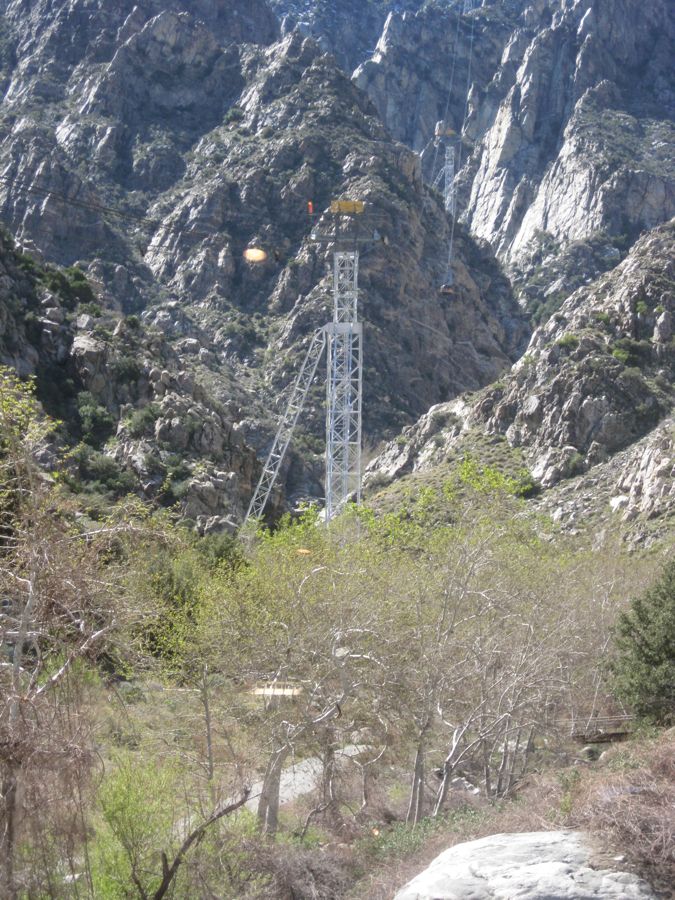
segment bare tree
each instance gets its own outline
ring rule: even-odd
[[[67,499],[60,497],[54,481],[39,471],[34,458],[45,451],[50,424],[41,419],[30,389],[5,370],[0,371],[0,639],[4,660],[0,662],[0,881],[3,897],[17,897],[22,876],[15,867],[20,841],[31,838],[35,853],[74,859],[87,830],[84,811],[87,775],[95,758],[79,675],[107,648],[123,617],[120,599],[121,578],[117,562],[120,538],[132,528],[125,513],[84,534],[77,528]],[[51,815],[57,818],[59,827],[50,834]],[[56,840],[63,840],[60,850],[53,847]]]

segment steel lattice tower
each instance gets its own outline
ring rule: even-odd
[[[333,291],[333,320],[326,328],[328,353],[327,358],[326,468],[325,479],[325,517],[327,522],[339,512],[350,499],[360,503],[361,489],[362,387],[362,326],[358,321],[358,273],[359,255],[357,250],[334,252]]]
[[[287,406],[278,426],[273,442],[246,514],[246,522],[250,518],[257,520],[261,517],[275,484],[296,425],[305,403],[306,398],[313,380],[326,343],[325,326],[313,335],[300,370],[291,391]]]
[[[358,221],[364,211],[363,201],[331,201],[330,213],[335,217],[333,227],[325,231],[317,227],[312,231],[311,240],[321,244],[333,244],[336,249],[333,255],[333,320],[314,334],[296,380],[250,504],[246,519],[260,519],[276,482],[295,427],[303,409],[325,347],[327,347],[326,416],[325,521],[329,521],[340,512],[348,501],[361,502],[362,383],[362,326],[358,321],[358,294],[359,244],[381,240],[377,231],[364,234],[359,231]]]

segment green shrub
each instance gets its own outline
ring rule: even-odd
[[[469,830],[480,822],[484,813],[474,807],[468,805],[448,812],[443,816],[423,818],[413,827],[401,822],[397,823],[386,829],[373,829],[370,836],[359,842],[367,855],[374,858],[392,858],[401,859],[420,851],[433,835],[446,830],[453,831]]]
[[[541,486],[532,476],[528,469],[522,468],[517,474],[516,478],[511,480],[514,482],[513,487],[513,491],[516,496],[527,499],[537,496],[541,491]]]
[[[133,437],[140,437],[146,434],[153,429],[160,412],[159,406],[153,402],[143,407],[134,411],[129,419],[128,430]]]
[[[102,316],[102,309],[100,305],[94,302],[87,303],[81,304],[79,308],[79,312],[85,314],[90,315],[95,318]]]
[[[95,294],[84,273],[79,267],[74,266],[61,270],[49,268],[42,274],[41,279],[48,289],[57,294],[68,308],[74,308],[77,304],[95,302]]]
[[[114,379],[123,383],[137,382],[141,375],[142,371],[140,364],[134,357],[128,356],[121,356],[112,363],[111,368],[111,372]]]
[[[575,334],[568,333],[556,341],[556,345],[562,349],[572,351],[576,349],[579,345],[579,339]]]
[[[98,447],[111,435],[114,427],[114,421],[112,416],[105,407],[98,403],[91,393],[83,390],[77,397],[77,403],[81,424],[82,439],[92,447]]]
[[[618,339],[613,346],[612,355],[621,362],[626,365],[641,368],[651,362],[652,352],[650,341],[642,340],[638,341],[628,337],[624,337]]]
[[[19,268],[25,272],[31,274],[35,273],[37,268],[35,260],[29,255],[22,253],[18,253],[16,258]]]
[[[578,769],[562,771],[558,776],[558,778],[562,791],[562,795],[560,801],[560,812],[565,816],[569,816],[572,811],[574,790],[578,787],[581,780],[581,774]]]
[[[161,852],[166,851],[170,853],[177,843],[176,812],[177,798],[180,794],[177,770],[168,765],[142,761],[130,755],[119,758],[116,770],[106,776],[99,789],[97,797],[100,817],[92,850],[92,878],[96,896],[105,900],[120,900],[132,896],[152,896],[161,883],[162,873]],[[137,884],[138,892],[130,890],[133,884]]]
[[[232,124],[236,123],[240,121],[244,118],[244,111],[240,108],[236,106],[232,106],[228,111],[224,118],[224,125]]]
[[[172,506],[184,499],[188,492],[190,481],[189,479],[175,480],[171,478],[167,478],[162,486],[160,499],[163,505],[168,506]]]
[[[97,324],[95,327],[93,332],[95,336],[105,343],[112,341],[113,335],[110,329],[101,324]]]
[[[657,582],[641,596],[632,601],[630,609],[620,616],[615,632],[616,654],[610,665],[610,669],[614,691],[619,698],[632,707],[639,716],[663,725],[675,721],[675,559],[666,566]]]
[[[584,455],[576,451],[570,458],[567,464],[567,475],[572,476],[582,473],[585,467],[585,459]]]
[[[612,356],[618,361],[625,365],[626,365],[630,357],[629,351],[619,348],[614,348],[612,351]]]
[[[69,458],[76,467],[75,473],[70,475],[67,480],[73,488],[99,494],[111,494],[117,498],[133,491],[136,487],[136,479],[132,473],[121,468],[115,460],[105,454],[95,450],[85,444],[81,444],[70,454]]]

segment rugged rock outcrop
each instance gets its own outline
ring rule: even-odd
[[[617,0],[600,3],[576,2],[554,16],[549,27],[540,30],[524,52],[507,91],[482,142],[466,215],[475,233],[488,237],[504,256],[518,258],[541,230],[563,240],[584,237],[601,229],[615,235],[653,227],[675,215],[675,183],[667,146],[673,144],[672,118],[675,101],[671,59],[675,30],[668,4],[654,0],[640,7]]]
[[[371,98],[384,122],[395,137],[421,153],[433,142],[436,125],[441,120],[459,139],[467,109],[467,88],[474,97],[485,92],[500,67],[505,48],[519,20],[512,4],[492,3],[470,15],[463,15],[463,3],[426,6],[416,14],[410,12],[392,12],[388,17],[374,52],[354,73],[354,80]],[[427,151],[427,158],[436,155]],[[431,178],[436,173],[427,170]]]
[[[418,157],[390,137],[367,98],[313,40],[295,31],[280,38],[276,21],[265,3],[182,4],[172,0],[142,6],[71,0],[56,7],[42,0],[32,4],[4,3],[8,80],[0,121],[0,194],[4,219],[23,245],[62,265],[80,264],[111,298],[108,305],[159,325],[185,369],[187,359],[224,405],[237,399],[246,440],[264,450],[280,395],[293,378],[309,335],[330,317],[328,269],[331,250],[311,243],[307,201],[321,214],[335,196],[359,197],[367,201],[368,225],[381,239],[361,255],[361,307],[368,335],[365,408],[366,431],[371,440],[395,432],[435,402],[493,381],[517,356],[529,334],[508,283],[489,252],[463,233],[458,240],[458,290],[452,299],[440,293],[449,223],[437,199],[424,188]],[[323,428],[319,392],[304,422],[308,441]],[[253,242],[267,248],[268,260],[257,267],[244,261],[243,250]],[[299,492],[317,487],[296,473]]]
[[[489,2],[461,18],[451,10],[432,8],[413,15],[390,17],[375,54],[355,75],[357,83],[369,94],[394,134],[421,150],[432,139],[435,120],[444,119],[460,136],[454,139],[462,165],[458,180],[459,206],[472,233],[487,240],[514,271],[538,250],[543,234],[562,245],[603,231],[614,238],[635,236],[675,215],[675,172],[673,168],[675,85],[671,60],[675,43],[675,22],[667,0],[648,0],[644,5],[616,0],[497,4]]]
[[[503,433],[512,444],[528,448],[533,457],[532,475],[546,487],[575,469],[595,464],[649,432],[674,403],[675,350],[668,326],[675,307],[673,280],[675,273],[675,224],[671,223],[640,239],[622,265],[590,286],[576,291],[544,326],[535,332],[524,357],[518,362],[504,387],[492,389],[475,406],[475,416],[485,422],[487,429]]]
[[[470,897],[474,900],[488,900],[495,897],[517,897],[523,900],[548,900],[552,898],[575,900],[655,898],[655,894],[644,880],[631,873],[593,869],[590,862],[592,854],[585,836],[574,832],[553,831],[515,834],[499,834],[453,847],[436,858],[429,867],[396,894],[395,900],[452,900]]]
[[[323,49],[334,54],[339,63],[346,72],[351,72],[362,62],[369,57],[379,38],[388,13],[393,10],[400,12],[406,10],[415,11],[423,5],[424,0],[343,0],[339,3],[322,4],[311,0],[270,0],[270,4],[277,13],[281,21],[282,32],[287,33],[296,28],[303,34],[315,38]]]
[[[675,305],[675,223],[668,223],[638,241],[622,264],[587,287],[575,291],[545,325],[536,330],[526,352],[505,379],[473,397],[465,397],[432,408],[414,428],[407,429],[370,467],[371,477],[379,486],[405,473],[431,470],[459,448],[469,453],[477,432],[502,436],[522,453],[534,479],[546,489],[567,478],[589,472],[585,485],[589,490],[595,467],[606,462],[612,478],[612,508],[626,517],[668,515],[672,510],[673,472],[671,415],[675,402],[675,346],[671,322]],[[612,464],[608,463],[613,454],[635,445],[634,451]]]
[[[130,490],[164,505],[178,505],[185,517],[192,520],[201,533],[233,528],[241,519],[257,473],[256,455],[233,420],[240,407],[217,403],[156,326],[142,327],[138,319],[126,318],[110,307],[105,294],[96,295],[80,271],[38,265],[31,257],[15,249],[7,235],[0,236],[0,364],[14,367],[22,376],[35,376],[38,397],[47,411],[63,422],[58,440],[73,448],[66,466],[73,488],[93,497],[113,499]],[[197,337],[185,338],[201,345]]]
[[[640,516],[651,518],[662,514],[675,515],[675,423],[672,416],[651,434],[646,441],[636,447],[625,464],[616,484],[617,493],[610,500],[612,511],[623,511],[624,518],[628,520]]]
[[[631,542],[637,545],[649,545],[669,536],[675,521],[675,421],[671,413],[658,427],[634,444],[580,475],[561,481],[535,501],[557,522],[570,531],[592,527],[601,539],[608,526],[618,525]]]

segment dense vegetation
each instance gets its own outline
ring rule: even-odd
[[[0,631],[2,696],[0,738],[2,896],[18,898],[344,897],[366,868],[409,846],[410,827],[430,822],[470,822],[478,810],[458,805],[450,789],[458,775],[477,787],[486,808],[510,796],[527,771],[543,771],[563,752],[570,724],[616,708],[604,680],[609,634],[624,601],[652,576],[657,560],[627,557],[608,540],[600,560],[528,512],[511,479],[465,460],[440,490],[426,490],[397,511],[377,517],[366,509],[349,511],[329,529],[318,526],[313,511],[268,533],[198,539],[163,514],[151,514],[131,497],[112,507],[107,518],[93,523],[82,516],[56,461],[47,475],[33,462],[50,440],[51,425],[41,417],[30,388],[4,369],[0,394]],[[618,658],[630,661],[636,651],[629,623],[651,621],[654,634],[668,625],[661,610],[672,607],[672,565],[649,596],[619,620]],[[318,761],[319,789],[283,809],[280,796],[283,768],[309,758]],[[672,673],[672,644],[661,644],[660,654]]]
[[[621,614],[618,621],[616,645],[617,653],[612,665],[616,693],[629,704],[642,716],[662,724],[675,722],[675,562],[671,562],[664,570],[660,578],[645,594],[634,599],[629,610]]]

